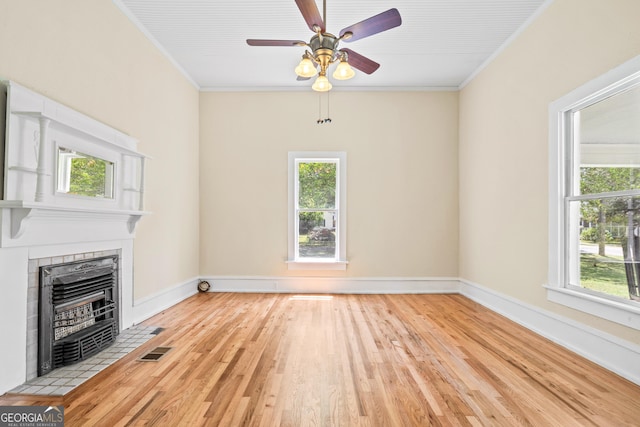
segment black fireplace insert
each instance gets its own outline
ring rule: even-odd
[[[106,348],[114,342],[118,333],[118,255],[89,259],[43,267],[40,267],[40,284],[38,342],[38,376],[44,375],[54,369],[84,360]]]

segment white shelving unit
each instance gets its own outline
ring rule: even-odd
[[[58,242],[81,242],[86,232],[91,229],[92,240],[102,235],[119,238],[132,238],[139,218],[149,213],[144,210],[144,169],[147,156],[137,151],[137,140],[96,120],[10,81],[1,82],[0,91],[6,93],[6,111],[2,114],[5,127],[2,155],[4,167],[0,183],[2,187],[0,206],[1,223],[0,247],[26,246],[48,240]],[[79,152],[112,163],[114,170],[109,184],[112,188],[111,197],[93,197],[73,195],[58,190],[58,152],[61,147]]]

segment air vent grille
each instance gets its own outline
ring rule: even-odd
[[[165,356],[173,347],[157,347],[138,359],[141,361],[157,361],[161,358]]]

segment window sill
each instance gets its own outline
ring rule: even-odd
[[[349,261],[323,260],[288,260],[286,262],[289,270],[327,270],[342,271],[346,270],[347,265]]]
[[[633,302],[616,301],[572,289],[560,288],[546,285],[548,300],[580,311],[594,315],[640,331],[640,307],[637,307]]]

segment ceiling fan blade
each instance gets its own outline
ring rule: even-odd
[[[319,27],[323,33],[325,30],[325,25],[315,2],[315,0],[296,0],[296,3],[306,22],[311,31],[316,32],[315,26]]]
[[[371,74],[377,70],[381,65],[374,61],[355,52],[348,48],[344,48],[339,50],[348,54],[348,63],[353,67],[367,74]]]
[[[342,40],[349,42],[361,39],[390,29],[401,25],[402,20],[397,9],[393,8],[386,11],[358,23],[352,25],[340,31],[339,36],[341,37],[348,32],[352,33],[352,37],[346,37]]]
[[[304,46],[308,43],[298,40],[280,40],[258,39],[247,39],[246,41],[248,45],[253,46]]]

